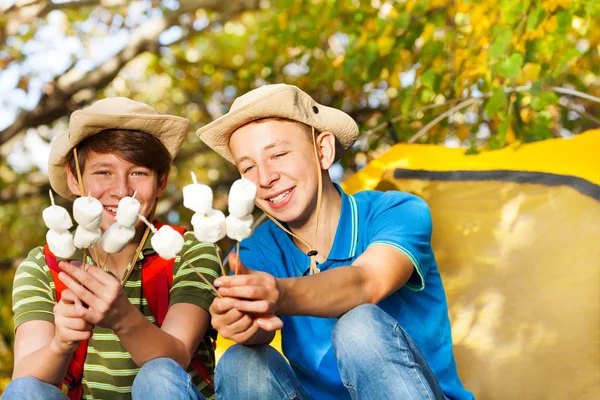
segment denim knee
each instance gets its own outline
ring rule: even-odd
[[[67,400],[68,399],[65,393],[53,385],[30,376],[26,376],[11,381],[4,391],[2,398],[7,400],[16,399],[32,400],[35,399]]]
[[[269,358],[280,356],[275,349],[268,345],[256,345],[250,346],[235,344],[227,349],[218,362],[215,373],[217,375],[222,374],[225,376],[232,374],[239,374],[240,369],[257,373],[262,370],[268,370],[268,364]]]
[[[388,345],[385,338],[394,332],[397,322],[388,314],[376,305],[370,304],[363,304],[352,309],[340,317],[334,326],[332,334],[332,344],[334,351],[337,355],[337,349],[343,345],[353,350],[352,353],[361,358],[367,356],[375,349],[381,347],[385,348]]]
[[[145,363],[138,373],[134,381],[132,388],[135,391],[137,387],[144,386],[167,387],[173,384],[178,380],[186,380],[189,375],[187,373],[177,362],[170,358],[156,358]]]

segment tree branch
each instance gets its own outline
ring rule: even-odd
[[[236,2],[230,1],[226,2],[214,0],[189,0],[180,2],[180,8],[148,21],[133,31],[129,41],[121,51],[113,57],[93,70],[82,74],[73,69],[62,76],[57,78],[46,87],[46,92],[33,110],[22,110],[12,124],[0,132],[0,145],[6,142],[28,128],[50,123],[61,117],[69,114],[80,105],[71,103],[73,96],[83,90],[90,89],[94,90],[106,86],[113,80],[127,63],[145,51],[158,51],[158,37],[164,30],[176,23],[181,15],[199,8],[206,8],[230,17],[238,13],[259,8],[259,0],[240,0]]]

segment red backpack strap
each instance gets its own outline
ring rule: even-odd
[[[87,355],[87,341],[82,341],[77,349],[73,354],[68,367],[66,375],[61,384],[60,389],[72,400],[80,400],[83,396],[83,391],[82,380],[85,360]],[[44,254],[46,263],[50,269],[51,274],[55,285],[56,301],[59,302],[61,298],[62,292],[66,289],[66,285],[57,277],[61,270],[58,266],[58,262],[55,256],[49,249],[48,244],[44,248]]]
[[[142,267],[142,288],[150,309],[157,322],[158,326],[161,326],[168,310],[169,302],[169,293],[172,286],[174,259],[168,260],[164,260],[156,254],[154,254],[145,258]],[[213,377],[210,371],[198,355],[191,360],[190,364],[199,374],[203,379],[207,385],[214,389]],[[186,228],[170,225],[174,229],[182,235],[186,232]],[[158,229],[165,224],[155,220],[153,224]]]

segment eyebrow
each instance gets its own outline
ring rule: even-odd
[[[288,145],[291,143],[289,142],[284,140],[280,140],[265,146],[262,150],[263,151],[269,150],[276,147],[283,145]],[[238,166],[242,161],[248,160],[251,158],[247,156],[245,156],[240,158],[237,162]]]
[[[111,167],[114,166],[110,163],[106,162],[99,162],[97,163],[91,164],[92,169],[93,168],[107,167]]]

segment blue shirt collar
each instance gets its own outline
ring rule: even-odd
[[[354,258],[356,254],[357,243],[358,239],[358,212],[356,202],[353,196],[346,194],[338,184],[334,184],[341,196],[342,200],[342,204],[340,216],[331,251],[328,256],[328,260],[345,260]]]

